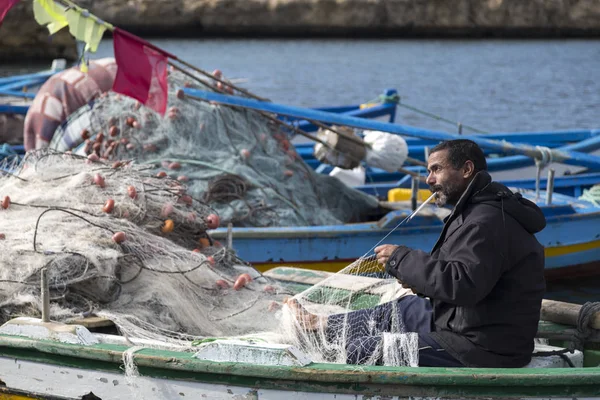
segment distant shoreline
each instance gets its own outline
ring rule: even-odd
[[[600,0],[555,0],[551,1],[529,0],[172,0],[168,2],[153,0],[78,0],[78,4],[105,20],[126,30],[147,38],[208,38],[285,39],[289,38],[404,39],[537,39],[600,38]],[[74,41],[67,39],[68,32],[61,32],[49,41],[46,29],[37,25],[33,17],[31,2],[20,2],[8,15],[0,31],[0,59],[11,62],[11,58],[40,60],[62,57],[72,60],[77,57]]]

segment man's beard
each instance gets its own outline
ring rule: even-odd
[[[454,205],[458,202],[464,190],[457,184],[448,183],[444,185],[436,185],[430,186],[430,192],[436,192],[435,203],[438,207],[442,207],[447,204]]]

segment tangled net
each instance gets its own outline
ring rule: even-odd
[[[418,333],[408,332],[404,324],[402,305],[397,300],[403,297],[413,295],[412,291],[404,288],[394,279],[390,278],[373,256],[365,255],[336,274],[332,274],[294,297],[284,308],[282,328],[285,339],[306,353],[313,361],[370,365],[403,366],[418,367]]]
[[[169,76],[169,108],[164,118],[129,98],[112,93],[106,94],[79,110],[56,133],[50,146],[57,151],[70,151],[83,156],[91,155],[106,160],[134,159],[141,164],[147,164],[175,179],[186,183],[189,192],[193,197],[205,200],[219,215],[223,226],[230,222],[237,226],[296,226],[337,224],[364,220],[379,207],[376,199],[361,192],[347,187],[338,179],[316,173],[302,161],[288,139],[288,131],[274,117],[250,110],[198,101],[185,97],[178,87],[193,87],[205,90],[217,90],[207,83],[193,82],[182,73],[170,71]]]
[[[168,177],[157,176],[153,166],[137,165],[130,161],[107,163],[52,151],[29,152],[21,163],[1,166],[6,172],[0,178],[0,224],[3,228],[0,242],[0,323],[20,315],[40,316],[40,275],[43,268],[47,270],[51,301],[51,320],[66,321],[93,314],[111,319],[124,335],[163,340],[245,335],[276,328],[278,324],[274,314],[284,295],[282,289],[237,258],[232,252],[211,242],[206,233],[216,216],[210,207],[189,195],[184,184]]]

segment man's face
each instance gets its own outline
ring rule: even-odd
[[[428,163],[428,176],[426,181],[432,192],[436,192],[435,203],[439,208],[447,204],[455,205],[466,188],[469,180],[464,177],[464,171],[461,169],[455,169],[448,159],[448,150],[441,150],[433,153],[429,156]]]

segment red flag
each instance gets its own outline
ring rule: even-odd
[[[0,0],[0,26],[8,11],[20,0]]]
[[[115,57],[118,68],[113,87],[113,91],[135,98],[148,107],[164,115],[167,105],[168,90],[167,75],[167,57],[175,59],[177,58],[138,37],[119,28],[115,28],[113,35]]]

